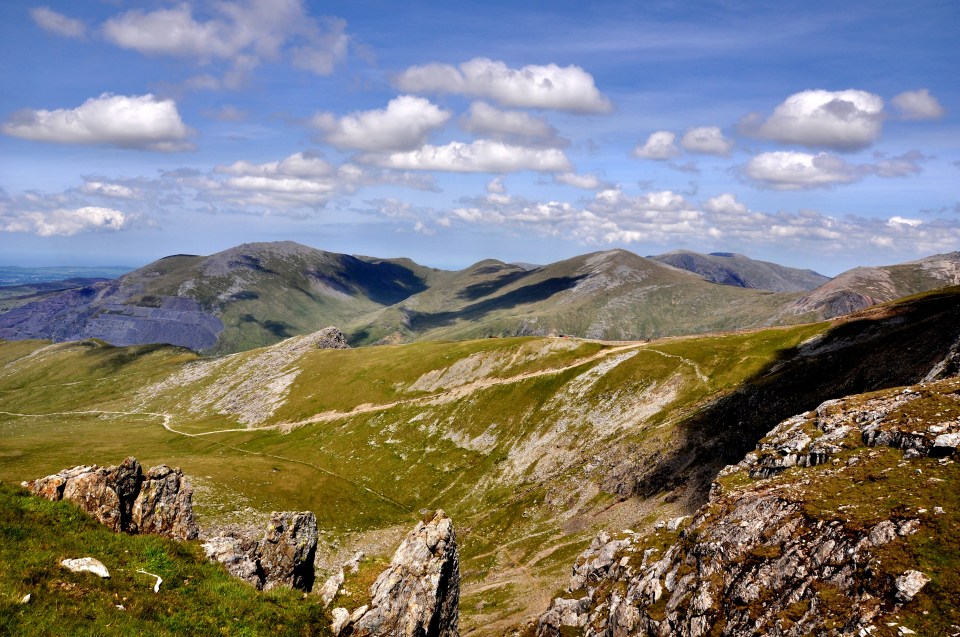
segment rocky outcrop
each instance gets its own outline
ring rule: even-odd
[[[392,558],[390,566],[381,574],[370,588],[371,600],[369,605],[360,607],[351,613],[341,608],[333,609],[334,631],[340,637],[458,637],[460,575],[459,570],[459,556],[452,522],[441,509],[427,515],[403,541]]]
[[[231,574],[250,583],[258,589],[265,590],[283,586],[308,592],[312,590],[315,576],[314,566],[318,537],[318,528],[315,514],[311,512],[272,512],[265,533],[260,541],[240,536],[219,536],[206,540],[203,545],[208,559],[222,563]]]
[[[192,488],[180,469],[162,465],[149,469],[145,476],[137,459],[129,456],[119,466],[101,467],[95,465],[77,466],[43,478],[23,483],[26,488],[35,494],[51,500],[71,500],[103,524],[117,532],[158,534],[176,539],[187,540],[198,538],[199,529],[192,512]]]
[[[911,604],[935,575],[921,568],[898,570],[904,562],[917,564],[913,536],[928,550],[954,551],[949,528],[959,518],[953,511],[907,503],[930,488],[953,489],[960,430],[960,379],[825,402],[812,412],[788,419],[771,431],[742,463],[724,469],[711,489],[710,501],[691,518],[656,525],[651,535],[601,533],[575,563],[566,596],[555,599],[535,628],[539,637],[558,636],[572,631],[590,636],[733,636],[870,635],[881,625],[896,626],[906,618],[922,623],[927,613],[913,612]],[[937,590],[949,599],[957,590]]]

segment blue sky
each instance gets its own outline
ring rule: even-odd
[[[460,268],[484,258],[541,263],[620,246],[645,256],[676,249],[730,251],[832,274],[857,265],[884,264],[960,249],[960,82],[960,5],[953,0],[913,2],[710,2],[486,3],[305,2],[298,0],[84,1],[2,3],[0,14],[0,265],[141,264],[172,253],[208,254],[244,242],[290,239],[334,252],[409,257],[435,267]]]

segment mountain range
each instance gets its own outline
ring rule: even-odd
[[[485,260],[459,271],[434,270],[404,258],[389,259],[331,253],[290,242],[244,244],[210,256],[174,255],[150,264],[114,280],[74,285],[64,291],[26,291],[0,307],[0,339],[45,338],[62,341],[96,337],[114,345],[169,343],[212,354],[242,351],[336,324],[354,345],[521,335],[567,335],[608,340],[641,339],[792,324],[830,318],[878,303],[960,282],[960,253],[938,255],[905,264],[851,270],[831,280],[812,271],[785,267],[735,254],[679,252],[644,258],[624,250],[598,252],[539,266]]]

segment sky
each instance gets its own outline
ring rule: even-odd
[[[635,2],[318,2],[303,0],[68,0],[35,4],[18,0],[0,3],[0,265],[142,265],[169,254],[211,254],[244,242],[291,240],[334,252],[412,259],[435,268],[458,269],[488,257],[510,262],[544,263],[619,247],[645,256],[677,249],[731,252],[833,275],[855,266],[891,264],[960,248],[960,3],[950,0]]]

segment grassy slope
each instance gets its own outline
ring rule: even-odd
[[[329,635],[329,616],[315,598],[304,599],[300,593],[284,589],[263,594],[227,574],[221,566],[208,563],[197,543],[183,543],[152,536],[129,536],[111,532],[70,503],[47,501],[0,482],[0,610],[0,633],[7,635],[197,635]],[[61,559],[94,556],[106,565],[112,577],[105,579],[86,573],[72,573],[59,566]],[[136,571],[141,569],[164,579],[157,594],[153,592],[154,578]],[[27,593],[31,596],[28,603],[19,602]]]
[[[463,553],[463,626],[494,631],[544,607],[586,538],[599,528],[647,528],[655,519],[680,514],[702,501],[702,493],[685,490],[687,467],[720,462],[738,444],[751,444],[754,427],[766,431],[775,423],[752,422],[769,406],[796,414],[830,395],[806,396],[802,391],[830,392],[830,375],[837,369],[849,369],[836,391],[885,382],[884,366],[906,367],[907,358],[955,339],[957,291],[923,297],[834,327],[813,359],[794,348],[829,327],[821,324],[619,346],[566,339],[515,338],[446,343],[440,342],[343,351],[309,350],[298,358],[278,357],[266,376],[258,376],[276,349],[254,350],[212,363],[175,348],[115,348],[95,343],[65,344],[43,349],[40,342],[0,344],[0,410],[24,415],[0,415],[0,479],[15,481],[44,475],[79,462],[115,463],[132,453],[148,466],[160,462],[182,466],[197,484],[200,524],[243,518],[261,519],[272,509],[311,509],[325,531],[324,551],[365,547],[379,559],[393,550],[395,542],[368,549],[377,529],[407,529],[422,508],[443,508],[455,518]],[[245,400],[259,406],[269,394],[256,393],[294,372],[298,374],[272,414],[266,412],[251,430],[240,426],[237,415]],[[638,497],[621,466],[636,472],[638,462],[661,478],[656,489]],[[340,412],[286,431],[266,427],[330,411]],[[219,406],[207,393],[216,385],[243,390]],[[154,385],[179,373],[195,375],[187,384]],[[169,414],[172,428],[203,437],[182,436],[163,429],[160,413]],[[864,342],[861,349],[842,349],[886,330],[889,338]],[[765,404],[741,400],[745,382]],[[797,407],[789,402],[791,391],[812,405]],[[97,409],[130,414],[62,413]]]
[[[0,416],[0,479],[17,480],[43,475],[80,462],[114,463],[133,453],[147,465],[163,462],[182,466],[197,484],[200,523],[264,515],[271,509],[310,509],[317,513],[328,546],[353,546],[361,532],[411,524],[420,508],[441,507],[453,515],[460,530],[465,578],[464,626],[479,625],[538,610],[543,600],[529,595],[532,590],[550,591],[587,534],[621,510],[613,497],[602,493],[581,468],[595,450],[647,439],[656,426],[668,423],[709,395],[729,390],[780,351],[823,329],[820,325],[686,341],[681,339],[634,348],[637,353],[593,379],[588,373],[602,362],[591,358],[611,346],[560,339],[491,339],[341,351],[311,351],[297,363],[302,370],[284,404],[262,425],[296,419],[322,411],[441,395],[458,387],[470,391],[458,399],[431,404],[405,403],[377,412],[352,415],[295,429],[287,434],[266,430],[223,433],[194,439],[166,432],[153,412],[171,412],[175,429],[198,432],[238,426],[231,417],[210,410],[186,411],[191,396],[206,383],[160,392],[144,405],[135,405],[134,391],[177,371],[197,357],[175,348],[115,348],[94,343],[59,345],[0,372],[0,410],[48,417]],[[43,344],[17,342],[0,346],[0,363],[39,349]],[[434,375],[432,388],[407,391],[424,373],[453,368],[463,372]],[[135,415],[53,413],[91,410],[141,412]],[[556,374],[535,375],[544,370],[569,367],[579,361],[588,361]],[[476,379],[500,383],[471,389]],[[259,355],[256,350],[233,357],[238,361]],[[647,399],[657,406],[631,412]],[[662,441],[669,429],[658,429],[654,440]]]

